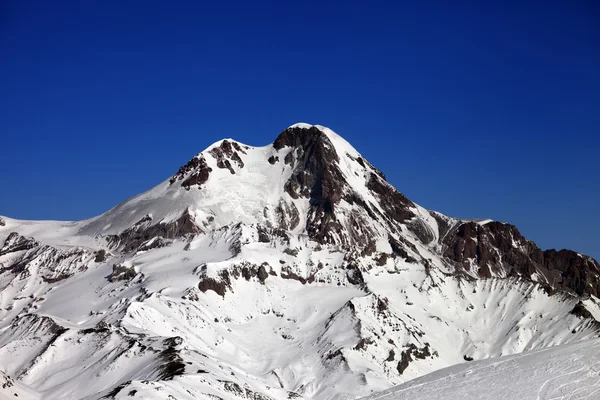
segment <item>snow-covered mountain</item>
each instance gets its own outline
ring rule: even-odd
[[[591,400],[600,398],[600,341],[592,340],[507,356],[460,364],[440,370],[385,391],[373,395],[363,400],[413,400],[477,399],[482,400],[511,399],[529,400],[546,399],[566,399]]]
[[[24,221],[0,217],[0,357],[0,397],[97,399],[102,398],[213,399],[355,399],[451,365],[597,338],[600,333],[600,265],[591,258],[571,251],[542,251],[511,225],[489,220],[468,221],[449,217],[416,205],[386,182],[384,174],[362,157],[349,143],[328,128],[298,123],[283,131],[270,146],[251,147],[229,139],[217,142],[190,160],[166,181],[94,218],[80,222]]]

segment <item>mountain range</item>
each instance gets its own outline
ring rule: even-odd
[[[353,399],[371,395],[455,364],[482,365],[492,358],[560,346],[594,346],[600,334],[600,265],[592,258],[573,251],[542,250],[510,224],[491,220],[469,220],[450,217],[415,204],[387,182],[385,175],[340,136],[326,127],[301,123],[285,129],[268,146],[254,147],[229,139],[218,141],[191,159],[160,184],[92,219],[73,222],[16,220],[3,215],[0,222],[0,397],[94,399]]]

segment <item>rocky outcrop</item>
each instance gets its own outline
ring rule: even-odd
[[[170,222],[159,222],[154,225],[151,217],[147,215],[129,228],[119,234],[106,236],[105,238],[111,248],[118,248],[125,252],[138,251],[146,250],[150,248],[168,246],[170,243],[169,239],[181,238],[200,233],[201,231],[194,221],[194,217],[190,213],[187,208],[178,219]]]
[[[86,271],[89,263],[93,261],[94,254],[85,249],[74,247],[65,249],[41,244],[32,238],[27,239],[17,234],[11,234],[7,239],[3,248],[5,252],[1,254],[14,254],[19,251],[26,251],[16,257],[12,257],[2,264],[0,264],[0,273],[9,272],[19,279],[27,278],[33,275],[39,277],[43,281],[47,283],[55,283],[66,279],[72,276],[76,273]]]
[[[294,127],[287,129],[280,134],[272,145],[277,151],[287,147],[291,148],[284,162],[294,166],[292,175],[285,184],[284,189],[293,199],[304,198],[309,200],[310,210],[306,228],[309,235],[320,243],[326,243],[332,240],[331,230],[339,232],[341,228],[335,217],[335,205],[341,200],[344,193],[344,189],[347,184],[338,166],[339,158],[334,146],[326,135],[317,127],[305,128]]]
[[[403,223],[415,216],[409,207],[414,207],[414,204],[379,176],[372,172],[369,178],[367,187],[374,194],[378,196],[379,202],[385,212],[385,217],[397,223]]]
[[[238,168],[244,168],[244,163],[238,152],[245,154],[247,153],[245,151],[239,143],[235,142],[231,142],[227,140],[223,140],[219,146],[213,148],[208,152],[215,158],[217,167],[223,169],[228,169],[231,174],[236,174],[232,164],[236,164]]]
[[[11,232],[4,242],[3,246],[0,249],[0,256],[10,253],[29,250],[36,247],[41,244],[33,238],[26,238],[22,236],[16,232]]]
[[[137,274],[133,266],[128,266],[120,264],[114,264],[113,267],[112,272],[107,279],[111,282],[121,281],[133,279]]]
[[[561,289],[566,288],[574,290],[578,295],[589,294],[596,296],[600,296],[600,264],[590,257],[585,256],[570,250],[547,250],[543,252],[543,267],[555,277],[560,272],[560,283],[554,283],[554,286]]]
[[[406,350],[403,351],[400,356],[400,360],[397,365],[397,370],[400,375],[402,375],[409,365],[414,359],[425,359],[429,357],[436,357],[436,354],[431,354],[429,347],[429,343],[425,343],[423,347],[419,348],[411,342]]]
[[[212,170],[207,164],[203,155],[198,155],[192,159],[178,170],[178,171],[170,180],[170,185],[178,181],[183,180],[182,185],[185,189],[189,190],[191,187],[196,186],[200,187],[200,185],[204,184],[208,179]]]
[[[597,296],[600,291],[600,266],[595,260],[569,250],[552,250],[542,251],[532,242],[524,238],[515,226],[499,222],[490,222],[483,224],[472,222],[463,222],[443,238],[443,256],[457,267],[461,271],[469,275],[485,278],[496,277],[519,276],[547,285],[552,289],[564,289],[572,291],[579,295],[586,293]]]

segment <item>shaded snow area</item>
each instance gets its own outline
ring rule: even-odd
[[[512,226],[489,220],[458,220],[417,206],[389,185],[383,175],[342,138],[325,127],[298,123],[284,131],[271,146],[252,147],[228,139],[216,143],[190,160],[164,182],[95,218],[77,222],[0,220],[0,399],[210,399],[214,400],[353,399],[374,395],[373,399],[505,398],[599,398],[597,377],[585,375],[597,370],[600,305],[597,295],[597,262],[572,252],[543,253]]]
[[[567,345],[558,346],[536,351],[458,365],[440,370],[380,393],[370,396],[363,400],[408,400],[479,399],[483,400],[510,399],[532,400],[543,399],[585,399],[594,400],[600,398],[600,342],[596,340]]]

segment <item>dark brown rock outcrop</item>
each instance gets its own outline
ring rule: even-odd
[[[579,295],[586,293],[597,296],[600,291],[600,265],[593,259],[569,250],[552,250],[542,251],[532,242],[523,237],[515,226],[508,224],[494,221],[483,224],[472,222],[461,223],[447,234],[443,239],[444,250],[442,255],[452,263],[463,271],[483,278],[496,277],[518,276],[544,284],[549,285],[552,289],[569,290]]]
[[[146,216],[118,235],[110,235],[105,238],[111,248],[118,248],[126,252],[141,250],[147,250],[148,248],[163,247],[171,243],[168,239],[179,238],[197,234],[201,232],[200,228],[195,224],[194,219],[187,208],[178,219],[167,223],[161,221],[153,225],[151,216]]]
[[[220,272],[220,273],[218,278],[215,278],[203,276],[200,281],[198,285],[199,290],[204,293],[211,290],[223,297],[225,294],[228,288],[231,288],[231,281],[228,270],[224,270]]]
[[[177,173],[170,179],[170,184],[172,184],[179,180],[183,180],[183,181],[181,186],[189,190],[193,186],[199,186],[203,184],[207,181],[212,170],[207,164],[204,156],[200,155],[193,158],[187,163],[179,169]]]
[[[127,280],[134,278],[137,274],[134,267],[130,267],[120,264],[114,264],[113,267],[112,272],[107,279],[111,282]]]
[[[372,208],[351,190],[339,167],[340,157],[345,156],[338,154],[333,144],[326,134],[315,126],[309,128],[301,127],[288,128],[280,134],[273,144],[274,149],[279,150],[286,148],[290,149],[285,158],[285,163],[292,166],[294,172],[284,186],[286,192],[294,199],[305,198],[309,200],[310,208],[306,224],[306,230],[310,237],[322,244],[335,242],[348,237],[336,216],[336,205],[343,199],[362,208],[373,218],[378,218]],[[353,241],[360,237],[361,245],[367,245],[365,235],[358,231],[351,234]],[[379,171],[373,168],[374,176],[384,176]],[[357,221],[355,225],[365,225]],[[363,161],[361,166],[369,165]]]
[[[242,147],[236,142],[231,142],[227,140],[223,140],[219,146],[213,148],[208,152],[213,156],[217,162],[217,167],[223,169],[228,169],[232,175],[236,173],[233,167],[232,162],[236,164],[240,168],[244,168],[244,163],[238,153],[238,151],[244,154],[246,153]]]
[[[36,247],[41,244],[33,238],[26,238],[16,232],[11,232],[4,242],[3,246],[0,249],[0,256],[10,253],[21,251],[29,250]]]

